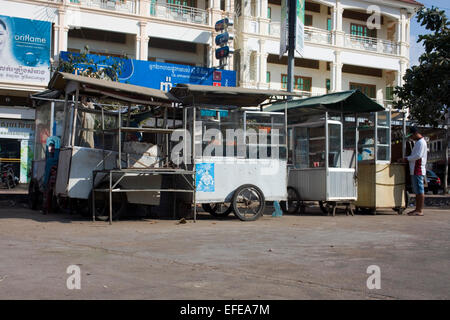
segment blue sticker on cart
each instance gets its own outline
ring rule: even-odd
[[[197,191],[206,192],[214,192],[215,190],[214,167],[214,163],[199,163],[197,164],[196,165],[196,189]]]

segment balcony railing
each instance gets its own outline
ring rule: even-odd
[[[304,30],[305,28],[304,40],[309,42],[327,44],[332,44],[332,33],[329,31],[322,29],[312,27],[308,26],[305,26]]]
[[[173,4],[169,4],[151,3],[150,8],[150,15],[153,16],[165,19],[174,20],[184,22],[208,25],[208,13],[206,10],[193,7],[186,6]]]
[[[391,54],[398,54],[398,45],[392,41],[375,38],[355,35],[345,34],[345,47],[362,50],[382,53]]]
[[[309,42],[327,44],[331,44],[332,42],[332,36],[331,32],[326,30],[307,26],[306,25],[305,30],[304,40]],[[280,36],[280,33],[281,27],[279,22],[271,22],[269,25],[269,35],[274,36]]]
[[[82,6],[97,8],[114,11],[129,13],[136,13],[136,0],[70,0],[70,3],[75,4],[79,4]]]
[[[346,34],[345,36],[344,46],[349,48],[380,53],[398,55],[399,53],[399,48],[398,44],[392,41],[375,38]],[[331,31],[307,26],[305,26],[305,32],[304,39],[306,42],[326,44],[332,45],[333,41],[333,36]],[[269,35],[279,37],[281,28],[280,26],[280,22],[270,22],[269,27]]]

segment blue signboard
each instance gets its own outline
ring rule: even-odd
[[[118,78],[120,82],[168,91],[178,83],[217,86],[236,86],[236,71],[223,70],[185,65],[148,61],[129,59],[124,59],[113,57],[107,57],[88,54],[87,58],[98,63],[98,67],[107,68],[115,62],[121,61],[121,72]],[[76,53],[61,52],[59,57],[67,62],[69,59],[69,55],[76,55]],[[79,69],[83,69],[82,65]]]
[[[51,23],[46,21],[34,20],[6,16],[0,15],[0,81],[7,82],[15,82],[39,84],[45,85],[49,82],[50,70]]]

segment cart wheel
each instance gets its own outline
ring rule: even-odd
[[[292,187],[288,187],[287,190],[288,196],[287,203],[288,207],[286,207],[286,201],[281,201],[280,203],[281,209],[282,209],[284,213],[293,214],[297,213],[301,206],[300,195],[296,189]]]
[[[96,192],[95,197],[95,218],[101,221],[109,221],[109,192]],[[127,198],[125,193],[121,192],[112,193],[112,219],[116,220],[126,211],[127,203]],[[88,203],[89,204],[88,209],[92,217],[92,191],[91,191]],[[104,182],[99,185],[95,188],[104,189],[109,188],[109,182]]]
[[[234,193],[232,202],[235,215],[242,221],[253,221],[258,219],[263,213],[265,206],[265,199],[263,194],[261,190],[257,187],[250,184],[240,186]]]
[[[232,209],[231,203],[211,203],[209,204],[202,204],[202,206],[203,210],[211,214],[212,216],[217,217],[226,217],[231,213]]]
[[[327,202],[321,201],[319,201],[319,206],[321,210],[323,213],[328,215],[330,212],[330,208],[328,207]]]
[[[33,210],[37,210],[39,205],[40,195],[39,186],[36,180],[32,179],[30,182],[28,190],[28,202],[29,208]]]
[[[392,209],[400,215],[402,215],[404,212],[405,208],[403,208],[399,207],[401,208],[396,207],[398,208],[394,208]]]

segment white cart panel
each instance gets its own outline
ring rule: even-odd
[[[266,201],[281,201],[287,199],[286,180],[286,160],[258,159],[246,159],[213,157],[196,160],[196,184],[197,188],[196,195],[196,203],[206,203],[231,201],[233,193],[239,186],[246,184],[252,184],[260,188],[264,195]]]

